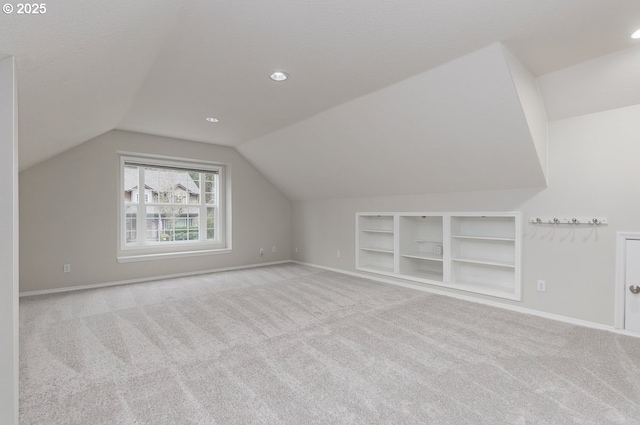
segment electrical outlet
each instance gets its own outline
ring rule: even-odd
[[[546,292],[546,281],[542,280],[538,280],[537,283],[537,290],[541,292]]]
[[[272,253],[276,253],[276,246],[272,246]]]
[[[340,258],[341,257],[341,253],[338,249],[337,254],[337,258]]]
[[[295,249],[295,253],[298,253],[298,248],[296,245]]]
[[[64,264],[63,267],[63,272],[65,273],[69,273],[71,270],[71,265],[69,264]]]
[[[264,249],[262,248],[260,248],[259,253],[260,253],[260,257],[263,257],[264,255]]]

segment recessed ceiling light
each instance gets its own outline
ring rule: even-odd
[[[638,30],[634,32],[631,36],[631,38],[636,39],[640,39],[640,29],[638,29]]]
[[[206,120],[206,121],[210,123],[218,123],[219,121],[220,120],[214,117],[208,117],[204,119]]]
[[[279,82],[287,80],[289,76],[288,75],[287,73],[279,71],[278,71],[271,73],[270,78],[273,80]]]

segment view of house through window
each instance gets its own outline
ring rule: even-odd
[[[123,220],[124,246],[134,247],[139,246],[167,245],[194,242],[221,242],[220,223],[220,169],[202,170],[143,164],[125,161],[123,169]]]

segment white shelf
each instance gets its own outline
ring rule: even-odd
[[[386,274],[390,274],[394,272],[394,268],[392,267],[388,267],[382,266],[378,264],[365,264],[360,267],[360,269],[364,271],[375,272],[381,272]]]
[[[394,252],[393,250],[389,250],[376,248],[371,248],[361,247],[360,249],[364,251],[377,252],[377,253],[394,254]]]
[[[368,229],[361,229],[362,232],[375,233],[392,234],[395,232],[392,230],[386,230]]]
[[[457,239],[481,240],[496,241],[515,242],[515,238],[490,237],[478,236],[469,236],[457,235],[453,235],[450,237]]]
[[[498,267],[515,268],[515,264],[504,263],[492,261],[481,260],[462,258],[452,258],[452,261],[467,263],[494,266]]]
[[[441,240],[429,240],[421,239],[417,239],[413,241],[417,243],[428,243],[437,244],[441,244],[444,242]]]
[[[417,278],[417,279],[430,281],[437,282],[442,282],[443,278],[443,273],[438,272],[426,271],[415,271],[409,276],[412,278]],[[403,275],[403,277],[405,276],[407,275]]]
[[[416,255],[402,254],[401,256],[405,258],[408,258],[422,260],[435,261],[442,262],[444,258],[430,257],[420,255]]]

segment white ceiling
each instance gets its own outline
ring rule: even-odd
[[[18,69],[21,168],[26,168],[111,129],[118,128],[212,143],[237,146],[496,42],[503,42],[535,76],[545,74],[596,57],[635,46],[628,35],[640,25],[640,0],[453,0],[431,1],[402,0],[252,1],[170,0],[110,0],[106,2],[63,0],[47,4],[47,14],[38,16],[0,14],[0,53],[15,55]],[[273,83],[266,76],[275,69],[284,69],[292,75],[286,83]],[[211,126],[203,118],[214,115],[222,121]]]

